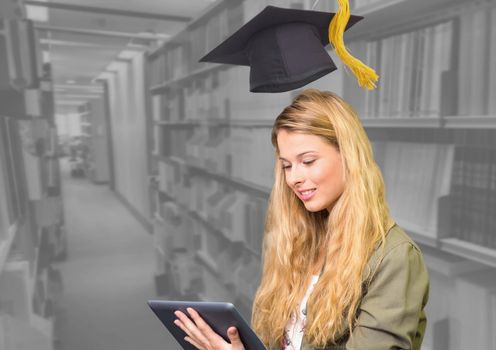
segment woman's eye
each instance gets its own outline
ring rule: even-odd
[[[283,170],[289,169],[291,166],[289,165],[281,167],[283,168]]]
[[[312,164],[315,160],[310,160],[312,161],[304,161],[303,163],[306,165]]]

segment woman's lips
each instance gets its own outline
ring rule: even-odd
[[[305,192],[305,194],[304,194],[300,192],[299,193],[301,199],[305,201],[307,201],[309,200],[315,195],[316,191],[314,188],[310,193]]]

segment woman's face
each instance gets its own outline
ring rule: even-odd
[[[304,204],[307,210],[315,212],[326,209],[330,212],[336,202],[344,191],[345,182],[344,177],[344,171],[340,152],[332,145],[319,136],[294,132],[289,132],[282,128],[277,135],[277,142],[287,185],[292,189]]]

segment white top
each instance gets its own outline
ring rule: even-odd
[[[306,293],[301,302],[298,306],[299,314],[297,318],[293,313],[290,320],[288,322],[285,330],[284,341],[283,345],[282,350],[300,350],[304,332],[306,320],[306,305],[308,298],[313,290],[313,289],[319,278],[319,275],[313,275],[310,283]]]

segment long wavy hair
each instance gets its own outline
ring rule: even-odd
[[[345,335],[353,336],[352,330],[356,322],[357,312],[363,292],[363,279],[374,273],[367,266],[370,257],[380,243],[382,258],[386,232],[394,225],[385,197],[384,182],[379,168],[374,159],[371,144],[358,117],[349,104],[335,94],[314,89],[307,89],[297,96],[289,106],[277,117],[272,130],[272,140],[276,153],[274,185],[269,199],[262,250],[262,272],[261,281],[255,296],[252,312],[252,326],[267,347],[282,344],[285,326],[305,293],[311,278],[311,273],[321,253],[325,256],[325,262],[321,276],[307,302],[307,317],[304,337],[317,348],[336,343]],[[277,142],[278,131],[283,130],[320,136],[340,152],[345,171],[345,188],[329,214],[327,209],[310,213],[286,182]]]

